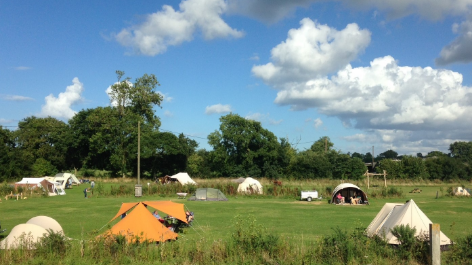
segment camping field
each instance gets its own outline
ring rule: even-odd
[[[66,236],[75,239],[88,239],[105,231],[109,220],[116,214],[122,202],[131,202],[149,200],[169,200],[185,204],[186,208],[195,213],[195,222],[193,227],[186,229],[179,239],[194,241],[203,237],[209,240],[228,240],[232,235],[236,216],[253,220],[268,229],[271,233],[294,240],[314,239],[318,237],[332,233],[332,228],[338,228],[349,230],[367,227],[386,202],[398,202],[403,203],[409,199],[413,199],[423,212],[435,223],[439,223],[443,232],[453,240],[458,237],[470,234],[470,221],[472,217],[472,200],[468,198],[459,198],[444,196],[448,187],[454,184],[418,185],[413,187],[422,189],[422,193],[409,193],[413,186],[398,186],[403,192],[403,198],[387,199],[370,199],[370,205],[365,206],[343,205],[334,205],[328,204],[328,198],[318,201],[306,202],[294,197],[286,198],[281,198],[269,196],[228,196],[228,201],[218,202],[202,202],[188,201],[177,197],[145,196],[137,199],[133,196],[107,197],[92,196],[88,199],[84,199],[83,190],[88,184],[83,184],[66,190],[67,195],[44,198],[40,197],[29,198],[22,200],[6,200],[2,198],[0,205],[0,220],[2,227],[11,230],[14,226],[25,222],[31,218],[40,215],[50,216],[58,221],[63,228]],[[369,194],[374,188],[360,187]],[[103,187],[108,188],[113,184],[105,183]],[[435,199],[438,192],[439,198]]]

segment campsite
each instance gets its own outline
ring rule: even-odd
[[[422,193],[411,194],[407,192],[412,186],[399,185],[396,187],[403,190],[403,196],[399,198],[369,198],[371,204],[357,207],[349,204],[337,206],[328,202],[329,195],[326,200],[309,202],[301,201],[299,197],[291,196],[275,196],[255,194],[243,194],[235,196],[226,196],[228,201],[190,201],[174,195],[147,195],[143,191],[143,197],[137,198],[131,195],[117,196],[105,196],[89,195],[89,199],[84,200],[82,190],[87,184],[83,184],[67,189],[67,196],[37,197],[21,200],[3,200],[0,205],[2,213],[0,222],[3,228],[11,229],[35,216],[42,215],[54,218],[63,227],[65,236],[75,240],[90,240],[108,229],[107,223],[116,215],[122,203],[146,201],[171,201],[184,204],[186,208],[194,212],[196,221],[193,226],[185,229],[179,236],[176,244],[197,244],[207,242],[203,249],[211,252],[212,242],[231,242],[238,217],[244,220],[254,220],[271,234],[291,243],[295,247],[303,248],[324,237],[329,236],[338,228],[348,232],[360,228],[366,229],[373,219],[386,203],[396,203],[403,204],[406,200],[413,199],[421,210],[435,223],[440,223],[442,232],[454,241],[458,238],[470,235],[469,221],[472,217],[472,205],[469,197],[449,197],[441,193],[454,185],[428,183],[420,186]],[[133,183],[102,182],[101,184],[105,190],[110,190],[119,185],[133,186]],[[324,190],[320,182],[306,181],[302,183],[291,183],[291,185],[314,186],[320,191]],[[215,185],[215,180],[195,180],[201,185],[208,186]],[[366,193],[370,194],[381,187],[371,187]],[[265,187],[269,186],[269,180],[260,181]],[[322,185],[336,181],[328,181]],[[437,192],[441,195],[436,199]]]

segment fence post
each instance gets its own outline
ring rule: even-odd
[[[434,265],[439,265],[441,264],[440,251],[440,224],[431,224],[433,223],[429,224],[429,228],[430,248],[431,264]]]

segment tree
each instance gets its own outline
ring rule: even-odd
[[[309,150],[311,150],[315,152],[320,153],[331,150],[331,148],[335,145],[329,140],[331,139],[327,136],[323,136],[325,137],[320,137],[320,139],[313,143]]]
[[[454,158],[458,159],[464,162],[468,162],[468,163],[472,162],[472,142],[454,142],[454,143],[450,145],[449,150]]]
[[[360,154],[360,153],[355,152],[350,156],[353,158],[358,158],[362,160],[363,161],[365,157],[365,156],[364,154]]]
[[[10,179],[13,177],[21,175],[21,172],[19,172],[20,167],[17,166],[16,151],[12,132],[11,131],[0,126],[0,182]]]
[[[220,174],[227,176],[236,176],[247,175],[261,177],[261,176],[274,177],[277,172],[277,153],[280,145],[275,135],[261,126],[260,122],[245,119],[236,114],[229,114],[220,118],[220,130],[212,133],[208,136],[209,143],[213,148],[212,160],[217,163],[212,164],[217,167]]]
[[[38,158],[42,158],[51,163],[56,169],[61,170],[66,169],[66,163],[67,146],[69,145],[70,137],[70,128],[63,122],[51,117],[43,118],[39,118],[32,116],[20,121],[18,125],[18,130],[14,132],[15,142],[16,147],[20,153],[21,161],[23,167],[30,175],[32,172],[32,166]]]
[[[119,130],[118,135],[118,141],[117,150],[113,153],[111,158],[113,162],[120,163],[120,170],[123,176],[129,171],[128,164],[133,157],[129,147],[135,143],[133,136],[135,137],[137,133],[137,128],[138,122],[147,123],[156,128],[160,127],[160,122],[157,116],[154,115],[153,106],[160,106],[162,100],[162,96],[154,90],[156,86],[159,86],[157,79],[153,74],[149,75],[145,74],[133,83],[130,82],[131,78],[128,77],[122,80],[125,73],[122,71],[116,71],[118,82],[112,85],[110,95],[118,116],[117,126]]]
[[[398,153],[392,150],[388,150],[384,152],[380,154],[379,153],[378,160],[385,159],[396,159],[398,157]]]

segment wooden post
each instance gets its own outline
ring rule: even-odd
[[[386,170],[383,170],[384,176],[384,187],[387,187],[386,178]]]
[[[369,175],[371,174],[367,173],[367,189],[369,189]]]
[[[429,226],[430,247],[431,264],[434,265],[439,265],[441,264],[440,253],[440,225],[438,224],[434,224],[430,223]]]

